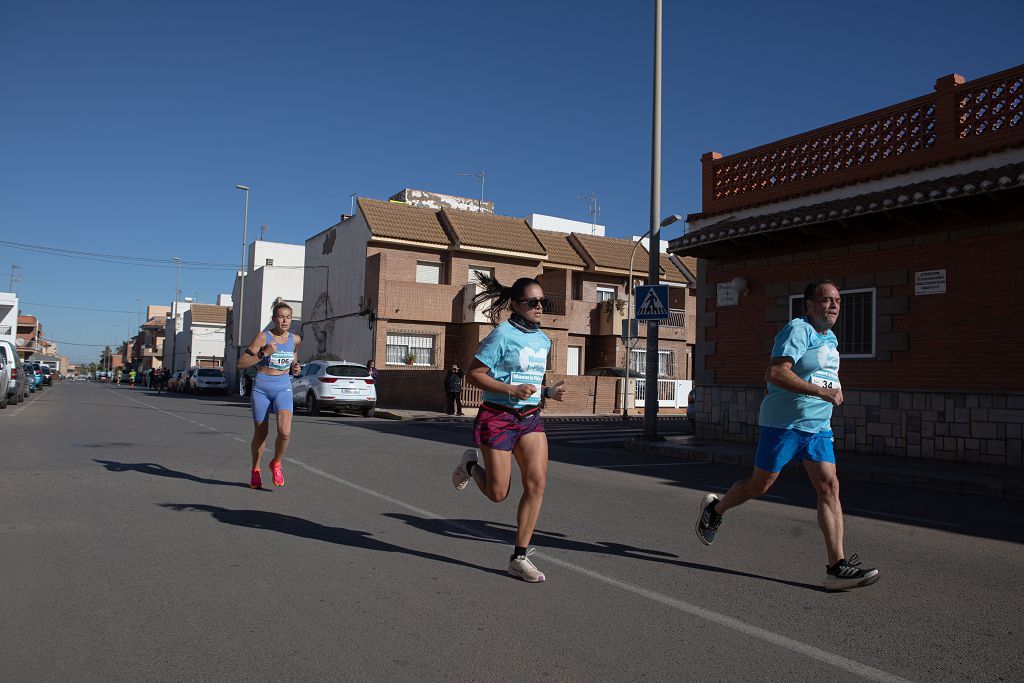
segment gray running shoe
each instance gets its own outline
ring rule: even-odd
[[[527,582],[544,582],[546,577],[543,573],[539,571],[529,558],[536,550],[532,548],[527,551],[526,555],[511,558],[508,570],[509,575],[520,579]]]
[[[700,509],[701,513],[696,525],[696,534],[703,544],[708,545],[712,544],[722,520],[722,516],[714,512],[714,505],[719,501],[719,495],[708,493],[702,500]]]
[[[464,490],[472,477],[467,470],[467,464],[471,462],[478,462],[477,449],[466,449],[459,464],[452,474],[452,483],[458,491]]]
[[[880,577],[879,570],[874,568],[864,569],[859,568],[858,554],[854,554],[848,559],[842,559],[830,567],[826,567],[826,575],[823,584],[826,591],[838,591],[868,586],[876,582]]]

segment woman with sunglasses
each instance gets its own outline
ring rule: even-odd
[[[484,461],[480,463],[477,449],[468,449],[451,477],[455,488],[462,492],[471,479],[487,498],[495,502],[502,502],[510,492],[513,457],[519,466],[524,490],[518,507],[516,539],[508,570],[510,575],[528,582],[543,582],[546,576],[528,558],[534,551],[528,547],[539,516],[546,483],[548,445],[540,410],[541,396],[561,401],[564,394],[564,381],[542,388],[551,340],[539,328],[546,302],[540,282],[531,278],[520,278],[510,287],[503,286],[495,279],[480,273],[477,279],[483,290],[474,297],[473,305],[489,302],[484,312],[496,327],[482,342],[466,374],[466,380],[483,390],[483,400],[474,424],[474,437]],[[511,311],[508,320],[498,324],[499,315],[508,307]]]

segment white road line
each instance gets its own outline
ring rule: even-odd
[[[579,565],[552,557],[544,553],[536,553],[537,557],[579,574],[683,612],[734,630],[870,680],[890,682],[902,682],[907,680],[876,668],[725,615],[592,570]],[[448,526],[470,534],[477,534],[474,530],[446,519],[440,515],[323,471],[286,455],[285,460],[314,474],[430,519],[441,521]],[[172,415],[168,412],[131,398],[125,397],[149,408]]]
[[[929,519],[870,510],[853,508],[845,508],[845,512],[892,519],[897,520],[939,526],[947,528],[961,528],[961,524],[942,522]]]
[[[552,557],[545,553],[536,553],[535,556],[579,574],[691,615],[737,631],[843,670],[853,673],[869,680],[894,682],[907,680],[895,675],[859,662],[722,614],[592,570],[574,563]],[[321,477],[413,512],[427,518],[440,521],[445,525],[475,536],[477,531],[446,519],[440,515],[346,480],[313,467],[286,455],[285,460]]]

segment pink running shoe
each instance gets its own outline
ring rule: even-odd
[[[262,486],[261,473],[259,468],[253,468],[251,472],[250,488],[255,489],[260,489]]]
[[[283,468],[280,462],[271,460],[270,467],[273,478],[273,484],[276,486],[283,486],[284,484]]]

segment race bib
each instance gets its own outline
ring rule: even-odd
[[[543,373],[521,372],[512,372],[510,378],[510,384],[516,386],[524,384],[534,384],[537,388],[536,392],[529,397],[518,402],[518,405],[535,405],[540,403],[541,397],[541,387],[543,380]]]
[[[834,389],[841,390],[841,382],[836,378],[816,374],[811,377],[810,381],[817,386],[828,389]]]
[[[289,369],[294,359],[295,354],[292,352],[277,351],[269,356],[269,368],[277,370],[284,370]]]

